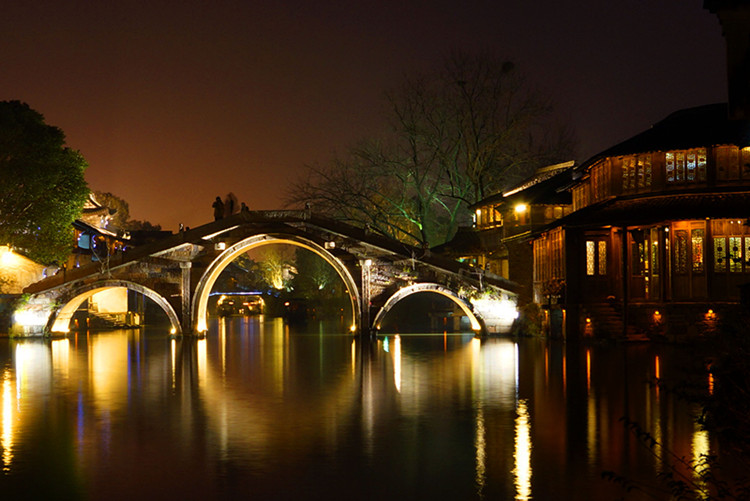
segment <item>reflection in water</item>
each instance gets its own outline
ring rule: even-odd
[[[0,447],[2,447],[3,470],[6,472],[10,471],[13,458],[14,410],[14,397],[12,377],[10,370],[6,368],[3,373],[2,410],[2,434],[0,437]]]
[[[484,497],[483,493],[486,480],[486,433],[482,406],[478,406],[475,412],[476,413],[475,422],[475,434],[476,468],[475,480],[477,487],[477,492],[480,498]]]
[[[194,498],[355,499],[574,499],[583,487],[589,499],[614,499],[622,495],[617,486],[600,481],[600,471],[609,470],[653,483],[662,465],[654,463],[621,428],[618,419],[628,410],[652,435],[668,437],[670,449],[695,460],[712,450],[709,434],[693,427],[689,414],[679,401],[662,397],[644,382],[644,374],[668,377],[677,373],[673,358],[645,349],[628,352],[629,371],[614,371],[623,358],[620,351],[597,347],[575,352],[567,345],[535,339],[480,339],[470,335],[401,335],[365,339],[329,334],[317,324],[296,332],[282,321],[252,318],[217,321],[205,338],[170,338],[166,332],[116,332],[49,341],[6,341],[2,377],[2,425],[0,440],[5,477],[29,487],[40,471],[59,472],[54,496],[75,499],[178,497]]]
[[[696,494],[702,499],[708,498],[709,492],[705,479],[709,472],[709,465],[706,460],[710,453],[710,444],[708,432],[701,427],[697,422],[694,426],[692,441],[692,462],[694,473],[694,481],[698,491]]]
[[[401,362],[401,343],[400,336],[396,335],[394,338],[393,356],[394,372],[394,380],[396,389],[400,394],[401,390]]]
[[[531,463],[531,454],[532,446],[530,428],[530,418],[526,402],[525,400],[519,400],[517,410],[515,437],[515,466],[514,473],[515,477],[516,495],[515,499],[519,501],[526,501],[531,499],[531,478],[532,474]]]

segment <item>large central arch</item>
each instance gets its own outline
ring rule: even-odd
[[[486,330],[481,318],[473,310],[473,308],[453,292],[445,287],[435,283],[418,283],[400,289],[390,297],[378,312],[374,320],[373,325],[376,331],[380,330],[381,324],[387,313],[401,300],[413,294],[421,292],[430,292],[439,294],[452,300],[466,315],[470,321],[472,330],[476,332],[481,332]]]
[[[207,308],[209,295],[216,281],[223,270],[237,257],[243,253],[258,247],[273,244],[287,244],[306,249],[316,254],[332,266],[343,281],[347,289],[352,307],[351,331],[356,332],[360,327],[360,294],[356,283],[347,269],[341,261],[315,242],[298,236],[292,235],[261,234],[250,237],[240,241],[225,250],[211,263],[196,286],[193,302],[193,324],[196,332],[202,333],[207,331]]]
[[[170,321],[172,334],[181,334],[180,322],[175,311],[168,301],[158,293],[149,288],[132,282],[121,280],[102,280],[77,289],[67,295],[70,299],[64,300],[64,304],[50,315],[47,325],[48,332],[57,333],[65,333],[69,332],[70,321],[78,307],[86,300],[98,292],[115,288],[125,288],[139,293],[149,298],[164,310]]]

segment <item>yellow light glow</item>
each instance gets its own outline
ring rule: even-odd
[[[0,264],[4,267],[10,266],[13,262],[15,258],[13,253],[9,246],[0,246]]]
[[[355,333],[357,329],[356,324],[352,324],[350,327],[350,332]]]
[[[13,459],[14,432],[13,428],[14,412],[14,407],[12,386],[10,370],[6,369],[3,375],[2,404],[2,433],[0,436],[0,446],[2,446],[2,450],[3,470],[8,473]]]
[[[401,343],[400,336],[396,335],[394,339],[394,348],[393,352],[394,364],[394,381],[396,389],[400,394],[401,390]]]
[[[476,216],[479,217],[481,216],[481,209],[476,209]]]
[[[514,209],[517,214],[519,214],[523,213],[527,211],[528,207],[527,205],[523,203],[520,203],[516,205]]]
[[[196,351],[197,355],[196,360],[197,364],[198,384],[201,389],[205,389],[207,381],[208,370],[207,363],[208,358],[207,355],[207,343],[205,337],[196,342]]]
[[[483,498],[482,493],[486,480],[486,434],[483,409],[481,406],[478,406],[475,421],[475,469],[476,467],[475,481],[480,499]]]
[[[531,463],[531,454],[532,446],[530,434],[530,418],[526,402],[525,400],[519,400],[517,408],[517,417],[515,421],[515,446],[514,457],[515,467],[513,471],[515,477],[516,495],[515,500],[531,500],[531,478],[532,474]]]
[[[704,459],[711,454],[709,435],[707,431],[701,428],[699,424],[695,423],[691,446],[693,459],[695,484],[699,491],[699,494],[703,494],[700,498],[705,499],[708,491],[705,479],[708,473],[709,465]]]

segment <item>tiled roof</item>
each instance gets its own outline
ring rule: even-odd
[[[671,114],[645,131],[596,155],[582,164],[583,170],[602,158],[658,151],[664,151],[730,144],[741,147],[750,146],[750,120],[729,120],[726,102],[681,110]]]
[[[628,225],[653,224],[658,222],[688,219],[720,218],[745,219],[750,218],[750,192],[724,192],[653,194],[653,196],[613,199],[589,206],[575,212],[557,221],[554,226],[561,225],[565,226]]]

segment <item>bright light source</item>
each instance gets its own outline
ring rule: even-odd
[[[519,214],[523,213],[527,211],[528,207],[527,205],[523,203],[520,203],[516,205],[514,209],[517,214]]]
[[[356,332],[357,328],[355,324],[353,324],[350,326],[350,330],[352,333]]]
[[[215,250],[225,250],[226,248],[226,243],[224,242],[217,242],[215,245]]]
[[[367,259],[364,261],[364,265],[368,267],[372,265],[372,261],[371,259]]]

